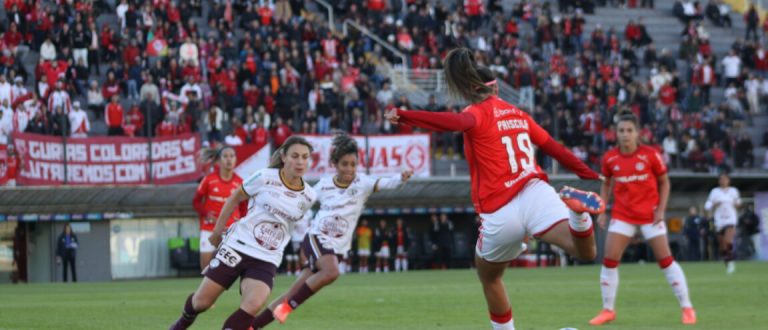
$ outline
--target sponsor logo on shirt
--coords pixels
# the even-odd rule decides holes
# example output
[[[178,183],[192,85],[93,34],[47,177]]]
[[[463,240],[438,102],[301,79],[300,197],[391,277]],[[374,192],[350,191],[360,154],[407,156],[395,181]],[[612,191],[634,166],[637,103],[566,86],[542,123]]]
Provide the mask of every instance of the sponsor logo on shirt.
[[[495,119],[496,118],[497,118],[512,114],[516,113],[516,110],[512,109],[499,109],[494,107],[493,110]]]
[[[286,212],[285,211],[278,208],[265,203],[263,206],[265,210],[278,217],[291,221],[295,222],[301,220],[301,217],[295,217],[290,215]]]
[[[614,178],[616,181],[622,183],[627,183],[639,181],[644,181],[648,179],[649,175],[647,174],[643,174],[641,175],[620,176]]]
[[[534,173],[535,172],[528,169],[527,169],[520,173],[518,177],[512,180],[505,182],[505,186],[506,188],[510,188],[514,186],[515,184],[521,180],[526,178],[530,175]]]
[[[321,219],[320,228],[320,232],[330,237],[337,238],[343,237],[349,228],[349,223],[343,218],[339,216],[334,216]]]
[[[254,237],[257,243],[268,250],[273,251],[278,249],[286,235],[286,233],[281,224],[274,222],[263,222],[256,225],[253,230]]]

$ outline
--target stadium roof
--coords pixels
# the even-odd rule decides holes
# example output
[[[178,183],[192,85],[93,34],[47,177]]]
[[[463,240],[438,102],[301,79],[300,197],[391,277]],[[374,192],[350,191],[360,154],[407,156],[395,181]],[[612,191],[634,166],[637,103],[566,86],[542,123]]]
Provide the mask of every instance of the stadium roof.
[[[98,213],[129,213],[136,217],[165,216],[196,216],[190,204],[196,187],[195,183],[163,186],[135,186],[123,187],[107,186],[85,187],[77,186],[0,188],[0,214],[47,214],[66,213],[75,214]],[[368,207],[463,207],[470,206],[470,189],[468,177],[435,177],[437,178],[416,179],[399,189],[376,193],[369,200]],[[716,185],[716,180],[712,174],[671,174],[673,192],[700,192],[707,191]],[[744,196],[750,196],[756,191],[768,191],[768,173],[753,173],[751,174],[733,174],[732,179],[733,185],[739,188]],[[560,175],[551,177],[554,186],[570,185],[596,191],[600,188],[597,181],[582,181],[571,175]]]

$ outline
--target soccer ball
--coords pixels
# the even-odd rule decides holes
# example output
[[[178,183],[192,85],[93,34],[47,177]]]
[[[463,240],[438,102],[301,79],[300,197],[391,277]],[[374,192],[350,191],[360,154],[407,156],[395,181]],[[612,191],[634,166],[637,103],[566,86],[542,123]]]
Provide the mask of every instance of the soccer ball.
[[[568,327],[559,329],[560,330],[577,330],[579,329]]]

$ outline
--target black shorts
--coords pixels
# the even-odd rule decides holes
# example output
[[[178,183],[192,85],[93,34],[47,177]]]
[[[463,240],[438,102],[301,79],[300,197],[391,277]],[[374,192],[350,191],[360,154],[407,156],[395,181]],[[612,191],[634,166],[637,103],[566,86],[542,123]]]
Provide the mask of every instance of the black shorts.
[[[317,239],[317,235],[307,234],[301,244],[301,250],[306,258],[306,263],[304,264],[304,268],[309,268],[315,274],[318,270],[316,263],[322,255],[335,255],[337,258],[337,260],[342,260],[343,256],[339,254],[335,254],[334,250],[323,246],[321,242]]]
[[[284,249],[284,254],[285,256],[289,256],[298,254],[298,251],[295,251],[295,250],[291,241],[290,243],[287,244],[285,250]]]
[[[242,260],[233,267],[226,264],[214,256],[209,265],[205,270],[203,275],[209,278],[213,281],[227,289],[239,278],[249,278],[264,282],[271,289],[273,286],[277,268],[274,264],[254,258],[233,249],[229,247],[229,250],[238,254]],[[216,255],[219,255],[219,250],[217,250]]]

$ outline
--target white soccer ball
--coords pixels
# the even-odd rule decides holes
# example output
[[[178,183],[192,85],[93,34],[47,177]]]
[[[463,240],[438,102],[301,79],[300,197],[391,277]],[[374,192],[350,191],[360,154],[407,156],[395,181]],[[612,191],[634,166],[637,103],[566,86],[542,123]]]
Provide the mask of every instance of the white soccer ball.
[[[568,327],[559,329],[560,330],[577,330],[579,329]]]

